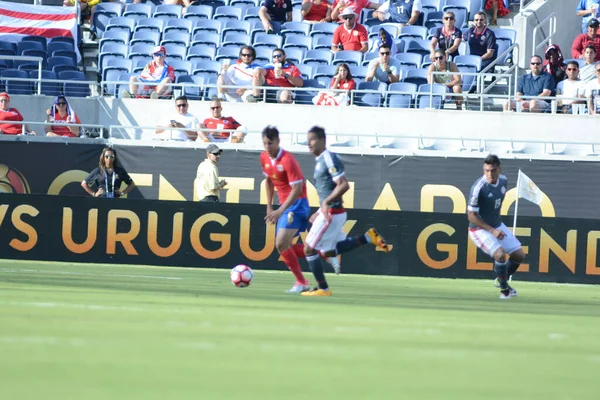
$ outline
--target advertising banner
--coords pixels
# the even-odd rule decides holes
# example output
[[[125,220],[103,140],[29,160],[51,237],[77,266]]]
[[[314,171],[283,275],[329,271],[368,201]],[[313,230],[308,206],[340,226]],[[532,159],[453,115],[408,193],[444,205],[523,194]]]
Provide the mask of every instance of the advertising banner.
[[[0,253],[3,258],[16,259],[95,263],[135,264],[166,266],[230,268],[242,262],[256,269],[285,269],[274,247],[275,228],[264,223],[265,207],[251,204],[205,203],[194,202],[95,198],[87,197],[0,194]],[[343,273],[350,273],[448,278],[493,278],[491,259],[477,249],[468,238],[466,216],[457,214],[380,211],[354,209],[348,211],[348,220],[344,229],[351,237],[361,234],[374,225],[393,248],[390,253],[383,252],[368,244],[342,256]],[[556,218],[522,217],[516,233],[527,256],[515,279],[526,280],[599,284],[600,280],[600,261],[598,257],[598,242],[600,238],[600,221]]]

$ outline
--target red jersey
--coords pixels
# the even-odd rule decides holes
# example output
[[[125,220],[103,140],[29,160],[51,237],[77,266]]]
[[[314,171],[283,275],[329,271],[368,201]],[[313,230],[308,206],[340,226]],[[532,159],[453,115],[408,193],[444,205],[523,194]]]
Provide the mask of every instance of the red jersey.
[[[222,117],[218,119],[212,118],[207,118],[203,121],[203,125],[208,129],[219,129],[232,130],[236,129],[241,126],[234,118],[230,117]],[[225,132],[211,131],[210,134],[216,139],[228,139],[230,136],[230,132]]]
[[[279,200],[279,204],[283,204],[291,192],[292,185],[301,182],[302,186],[302,191],[299,198],[307,198],[306,185],[302,171],[295,157],[290,153],[281,148],[276,159],[271,159],[267,152],[263,151],[260,156],[260,161],[264,175],[272,181],[278,193]]]
[[[278,78],[275,77],[274,68],[274,64],[269,64],[264,67],[266,72],[265,77],[267,85],[271,86],[282,87],[294,87],[283,75],[287,73],[294,77],[298,77],[301,76],[301,73],[297,67],[287,62],[282,66],[282,76]]]
[[[342,23],[334,32],[332,43],[336,45],[342,44],[344,50],[348,50],[359,51],[362,47],[362,43],[368,43],[368,33],[365,27],[359,23],[355,23],[354,27],[349,31],[345,27]]]
[[[339,86],[340,87],[336,89],[356,90],[356,84],[353,78],[349,80],[341,80],[338,82]],[[335,78],[333,78],[330,85],[330,88],[334,88],[335,82]]]
[[[0,121],[23,121],[23,117],[18,110],[14,108],[10,108],[8,111],[4,111],[0,110]],[[22,133],[22,125],[20,124],[0,123],[0,130],[2,134],[17,135]]]
[[[314,1],[311,0],[312,3],[309,11],[304,18],[304,20],[311,21],[319,21],[323,20],[326,16],[329,5],[329,2],[326,0],[321,0],[318,4]]]
[[[67,113],[63,119],[57,111],[54,116],[50,118],[50,122],[56,123],[57,125],[51,125],[52,132],[62,136],[71,137],[78,137],[73,134],[67,126],[61,124],[65,124],[68,117]],[[73,112],[74,119],[74,123],[81,124],[79,117]]]

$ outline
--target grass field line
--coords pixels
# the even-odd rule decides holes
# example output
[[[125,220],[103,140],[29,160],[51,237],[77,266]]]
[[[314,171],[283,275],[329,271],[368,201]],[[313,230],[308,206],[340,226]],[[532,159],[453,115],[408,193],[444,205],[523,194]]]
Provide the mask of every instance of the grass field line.
[[[37,270],[31,269],[16,269],[0,268],[0,272],[25,273],[40,273],[47,274],[70,275],[93,276],[123,277],[128,278],[157,279],[174,280],[183,280],[184,278],[179,277],[157,276],[145,275],[125,274],[103,273],[86,273],[82,272],[62,271]]]

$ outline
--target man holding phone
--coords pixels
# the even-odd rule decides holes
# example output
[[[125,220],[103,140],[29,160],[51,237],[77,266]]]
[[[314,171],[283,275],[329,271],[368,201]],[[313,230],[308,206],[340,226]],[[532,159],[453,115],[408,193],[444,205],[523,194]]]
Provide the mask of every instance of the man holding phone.
[[[200,123],[196,116],[188,112],[189,104],[186,96],[178,96],[175,100],[176,113],[158,126],[155,132],[160,135],[160,139],[164,140],[183,141],[195,141],[198,136],[198,131],[200,128]],[[168,128],[188,128],[186,129],[170,129]]]

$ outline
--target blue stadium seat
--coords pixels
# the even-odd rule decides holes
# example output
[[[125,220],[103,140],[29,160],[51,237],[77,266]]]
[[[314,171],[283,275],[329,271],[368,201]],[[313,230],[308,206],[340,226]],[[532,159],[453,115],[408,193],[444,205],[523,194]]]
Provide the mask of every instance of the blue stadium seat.
[[[58,96],[61,91],[61,85],[57,82],[41,82],[41,94],[49,96]],[[41,75],[42,79],[56,80],[58,78],[54,72],[47,70],[42,70]],[[29,78],[36,79],[38,78],[38,70],[34,70],[29,72]],[[33,82],[33,92],[37,95],[37,82]]]
[[[350,66],[355,65],[361,65],[362,61],[362,53],[358,51],[342,50],[335,53],[332,62],[334,66],[341,63],[345,63]]]
[[[387,84],[382,82],[377,82],[373,81],[371,82],[360,82],[357,86],[357,90],[370,90],[377,91],[377,93],[354,93],[354,104],[359,106],[380,107],[383,102],[383,95],[387,88]]]
[[[334,36],[321,33],[319,33],[313,36],[312,50],[313,49],[324,49],[331,50],[333,37]]]
[[[475,13],[479,12],[480,11],[484,11],[484,0],[470,0],[469,15],[469,20],[473,20]]]
[[[399,38],[408,38],[423,39],[427,39],[428,31],[426,27],[414,25],[408,25],[403,27],[398,37]]]
[[[133,67],[133,61],[129,59],[117,58],[119,59],[111,59],[106,62],[106,67],[104,68],[116,68],[125,70],[125,72],[131,72]]]
[[[183,46],[187,48],[189,46],[190,36],[189,34],[184,32],[178,31],[171,31],[165,32],[162,36],[161,45],[163,46],[169,44],[178,44]]]
[[[497,40],[509,40],[511,45],[515,43],[516,41],[516,31],[512,29],[509,29],[506,28],[502,29],[498,29],[494,30],[494,34],[495,34]]]
[[[57,74],[59,80],[69,81],[70,80],[75,80],[82,81],[86,80],[85,74],[81,71],[62,71]]]
[[[230,6],[235,6],[249,8],[247,7],[252,7],[256,6],[256,1],[252,0],[230,0],[229,3]]]
[[[420,68],[418,69],[410,69],[405,76],[402,81],[405,82],[413,83],[419,86],[423,84],[427,84],[428,72],[428,71]]]
[[[78,64],[77,59],[77,55],[74,51],[70,51],[59,50],[55,51],[51,54],[51,57],[66,57],[71,58],[71,59],[73,63],[72,65],[76,65]]]
[[[286,59],[291,61],[296,64],[300,64],[303,62],[304,56],[306,52],[304,49],[299,48],[295,48],[291,47],[293,48],[286,48],[285,51],[286,55]]]
[[[90,86],[87,84],[72,82],[69,81],[64,83],[63,92],[66,97],[87,97],[91,95]]]
[[[128,58],[132,58],[132,56],[137,56],[150,57],[151,59],[151,54],[155,46],[153,44],[143,43],[134,43],[129,49],[129,53],[128,51],[127,56]]]
[[[145,18],[138,21],[136,26],[135,29],[137,31],[141,29],[155,30],[156,31],[162,33],[165,23],[163,20],[154,18]]]
[[[99,52],[98,59],[98,68],[99,68],[98,72],[101,73],[104,65],[104,59],[108,56],[112,56],[121,58],[125,58],[128,53],[129,49],[127,45],[108,42],[110,43],[105,43]],[[49,65],[49,69],[51,69],[50,64]]]
[[[216,33],[209,33],[202,31],[200,31],[193,35],[192,45],[196,45],[201,44],[208,45],[212,46],[216,48],[220,47],[220,35]]]
[[[438,12],[429,12],[426,17],[424,24],[424,26],[428,29],[430,29],[434,27],[438,27],[443,26],[443,14],[445,14],[441,11],[436,11]]]
[[[416,100],[418,108],[430,108],[441,109],[443,104],[443,100],[447,91],[446,86],[439,84],[423,84],[419,86]],[[435,94],[432,97],[429,93],[431,92]]]
[[[218,48],[215,57],[215,61],[222,62],[224,59],[237,60],[239,56],[240,47],[230,46],[228,47],[224,47]]]
[[[442,0],[421,0],[422,7],[424,11],[442,11]]]
[[[312,41],[311,37],[302,35],[293,34],[289,34],[285,36],[283,48],[287,50],[289,48],[298,48],[303,49],[307,51],[311,49]]]
[[[249,35],[250,33],[251,26],[250,22],[246,21],[226,20],[222,29],[222,36],[224,37],[227,33],[232,32],[238,33],[245,34]]]
[[[304,58],[303,63],[311,65],[329,65],[332,60],[332,54],[330,50],[320,49],[316,50],[310,50],[306,53]]]
[[[482,64],[482,60],[480,56],[474,55],[459,55],[454,58],[453,62],[455,62],[457,66],[471,66],[476,68],[476,69],[478,73],[481,69]]]
[[[310,65],[302,64],[297,64],[296,66],[301,73],[304,80],[311,79],[313,74],[313,69]]]
[[[184,16],[185,19],[189,19],[193,21],[204,19],[212,19],[213,8],[207,5],[193,5],[188,7]]]
[[[468,18],[468,9],[463,8],[461,7],[449,6],[445,6],[444,8],[444,12],[452,12],[456,15],[455,26],[460,29],[461,29],[465,26],[467,26]]]
[[[444,4],[442,8],[442,11],[446,11],[447,9],[452,8],[462,9],[466,11],[468,13],[470,9],[471,5],[471,0],[445,0]]]
[[[217,96],[218,92],[216,87],[210,87],[206,86],[205,88],[204,97],[206,99],[211,99]],[[204,79],[205,85],[216,85],[217,81],[217,76],[211,75],[207,76],[205,76]]]
[[[408,43],[405,52],[410,53],[414,53],[419,54],[423,56],[430,56],[430,41],[421,39],[413,39],[408,41]]]
[[[214,60],[215,54],[216,56],[216,51],[215,47],[208,45],[195,45],[188,48],[188,51],[186,57],[187,60],[205,60],[210,61]]]
[[[319,90],[312,91],[304,91],[304,90],[296,92],[295,104],[304,104],[311,105],[313,104],[312,100],[318,93],[318,91],[326,88],[327,86],[323,85],[322,83],[315,79],[305,79],[303,83],[303,88],[314,88]]]
[[[330,79],[335,75],[337,70],[337,66],[333,66],[329,65],[331,66],[321,66],[317,67],[315,71],[313,73],[313,79],[317,79],[321,77],[326,77]]]
[[[251,37],[247,34],[243,34],[235,32],[230,32],[225,34],[221,46],[226,47],[233,46],[238,47],[245,46],[249,46],[251,43]]]
[[[190,75],[192,71],[192,62],[190,61],[178,60],[173,60],[168,64],[171,66],[175,69],[176,74]]]
[[[118,81],[120,75],[124,73],[129,73],[129,70],[123,68],[106,66],[103,71],[103,76],[102,80],[105,82]],[[116,96],[116,91],[117,83],[105,83],[103,87],[104,93],[111,95]]]
[[[16,62],[16,60],[13,64],[13,68],[11,69],[15,69],[14,67],[16,66],[18,70],[26,71],[28,72],[32,70],[36,70],[35,71],[39,70],[39,67],[38,63],[34,62],[27,62],[25,61],[21,62]]]
[[[203,60],[199,61],[194,61],[192,69],[192,75],[202,74],[204,75],[208,74],[213,75],[216,77],[219,73],[221,69],[221,63],[216,61],[206,61]]]
[[[25,36],[20,40],[23,42],[35,42],[39,43],[43,46],[43,50],[46,51],[47,47],[47,40],[44,36],[28,35],[30,36]]]
[[[25,95],[32,94],[32,86],[31,82],[17,81],[8,81],[1,78],[29,78],[28,72],[14,69],[7,69],[5,70],[0,70],[0,80],[4,81],[4,85],[6,92],[12,95],[15,94],[23,94]]]
[[[131,76],[135,76],[137,74],[131,73],[121,73],[118,77],[118,82],[123,82],[116,85],[115,93],[119,98],[123,98],[123,91],[129,91],[128,83]]]
[[[189,36],[192,31],[194,23],[188,19],[171,19],[167,21],[167,22],[163,30],[163,34],[174,31],[183,32]]]
[[[368,67],[364,66],[350,66],[350,71],[353,77],[353,78],[364,79],[365,79],[368,72]]]
[[[66,65],[76,67],[76,63],[74,62],[72,58],[68,57],[56,56],[57,57],[52,57],[48,59],[48,69],[53,69],[54,66],[61,65]]]
[[[262,47],[269,48],[267,49],[273,50],[276,48],[281,48],[283,44],[283,40],[282,36],[263,33],[259,33],[255,35],[253,42],[253,47],[256,49]]]
[[[388,92],[386,101],[388,107],[395,108],[410,108],[412,105],[417,92],[417,85],[412,83],[404,82],[397,82],[389,85],[387,90]]]
[[[211,32],[220,35],[223,28],[223,22],[216,20],[200,20],[202,21],[197,21],[193,29],[193,35],[196,36],[199,31],[206,33],[207,32]]]
[[[281,27],[280,35],[285,36],[289,34],[297,34],[305,36],[308,36],[311,30],[311,26],[305,22],[284,22]]]
[[[182,94],[186,96],[190,100],[202,100],[204,91],[204,83],[205,77],[200,75],[181,75],[177,77],[177,83],[186,83],[199,85],[201,86],[182,86]]]
[[[112,2],[105,2],[96,5],[94,11],[92,19],[92,25],[91,30],[100,38],[102,38],[107,25],[110,19],[121,16],[122,8],[122,4],[118,2],[110,3]]]
[[[47,50],[46,49],[41,43],[33,41],[22,41],[17,43],[17,54],[21,55],[25,50],[40,50],[45,52]]]
[[[477,79],[476,75],[462,75],[462,89],[463,93],[468,93],[475,88],[477,83]],[[478,71],[476,67],[469,65],[462,65],[458,67],[459,71],[465,73],[467,72],[472,73],[477,73]]]
[[[122,16],[128,17],[139,16],[143,18],[147,18],[151,17],[154,8],[152,3],[146,3],[148,4],[141,3],[136,4],[126,4],[122,14]],[[108,4],[106,3],[100,3],[103,4]]]
[[[392,36],[393,39],[398,38],[399,30],[398,26],[394,24],[389,24],[384,23],[373,26],[371,26],[368,30],[370,40],[371,38],[375,38],[379,36],[379,31],[382,27],[383,28]]]
[[[150,61],[152,61],[152,57],[148,56],[143,56],[139,55],[141,56],[135,56],[131,59],[132,63],[132,67],[131,72],[133,73],[137,73],[141,72]]]
[[[2,59],[4,60],[0,60],[0,68],[5,69],[13,69],[13,60],[9,59]],[[9,49],[0,49],[0,55],[11,56],[15,56],[16,54],[15,50]]]
[[[42,68],[46,70],[47,62],[47,54],[45,51],[41,50],[35,50],[31,49],[33,50],[24,50],[21,55],[23,56],[34,57],[38,57],[42,58]]]
[[[321,23],[316,23],[312,26],[312,30],[310,32],[310,36],[314,36],[317,34],[323,34],[333,36],[335,30],[339,25],[336,23],[325,22],[323,23],[319,22]]]
[[[247,21],[255,20],[259,20],[260,21],[259,17],[259,13],[260,7],[252,7],[244,9],[243,15],[243,19]]]
[[[237,7],[227,6],[221,6],[216,8],[213,17],[214,20],[218,20],[222,19],[227,20],[227,19],[240,20],[242,19],[242,9]]]
[[[256,57],[255,61],[260,64],[267,64],[271,62],[272,53],[272,49],[265,47],[258,47],[256,48],[255,49],[256,53]]]
[[[100,41],[99,49],[103,44],[109,42],[113,42],[123,44],[127,44],[130,36],[128,32],[124,31],[113,30],[105,32],[103,37]],[[70,44],[62,42],[48,43],[48,51],[51,55],[51,52],[57,50],[69,50],[74,51],[74,48]]]
[[[179,44],[175,43],[166,43],[164,45],[166,52],[167,56],[167,60],[172,59],[177,59],[184,60],[187,52],[187,47],[184,45]]]
[[[168,17],[169,19],[176,18],[181,18],[182,14],[182,6],[173,4],[161,4],[156,7],[153,14],[153,18]]]
[[[108,22],[106,28],[106,32],[116,28],[118,30],[126,30],[130,33],[133,32],[136,25],[136,21],[129,17],[112,17]]]
[[[0,50],[12,50],[13,54],[17,52],[17,47],[16,43],[5,41],[0,41]]]
[[[145,43],[150,44],[154,47],[160,43],[160,33],[154,30],[137,30],[133,35],[129,43],[132,46],[137,43]]]
[[[421,66],[422,60],[423,58],[421,54],[417,53],[399,53],[395,55],[394,54],[394,59],[398,60],[398,62],[402,65],[412,65],[416,67],[416,68],[420,68]]]

